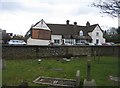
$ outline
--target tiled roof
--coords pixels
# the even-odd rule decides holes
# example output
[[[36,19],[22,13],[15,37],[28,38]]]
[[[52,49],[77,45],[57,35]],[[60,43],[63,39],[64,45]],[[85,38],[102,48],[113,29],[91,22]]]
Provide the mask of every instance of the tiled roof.
[[[84,31],[83,32],[83,35],[86,36],[88,36],[88,32],[92,32],[94,29],[98,24],[87,26],[82,26],[74,25],[68,24],[70,25],[64,24],[47,24],[48,26],[51,30],[53,35],[79,35],[80,30]]]

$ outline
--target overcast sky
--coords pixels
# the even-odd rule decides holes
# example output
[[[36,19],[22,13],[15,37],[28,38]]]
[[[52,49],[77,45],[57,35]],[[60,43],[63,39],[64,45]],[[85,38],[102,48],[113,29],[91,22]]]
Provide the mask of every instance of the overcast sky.
[[[91,3],[97,0],[0,0],[0,28],[4,30],[7,30],[7,32],[17,34],[21,34],[23,35],[30,29],[31,25],[36,23],[42,19],[47,23],[51,23],[64,24],[66,23],[66,20],[70,20],[70,24],[72,24],[76,21],[78,25],[85,25],[88,20],[92,26],[92,24],[97,24],[97,23],[101,26],[103,30],[107,29],[109,27],[117,27],[118,25],[118,19],[116,18],[112,18],[109,16],[104,14],[100,14],[100,10],[98,8],[92,7],[91,8]]]

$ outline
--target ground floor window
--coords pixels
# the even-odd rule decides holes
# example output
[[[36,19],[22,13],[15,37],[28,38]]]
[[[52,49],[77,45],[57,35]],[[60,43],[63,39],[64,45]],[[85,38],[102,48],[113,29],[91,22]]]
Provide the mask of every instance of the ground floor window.
[[[76,39],[76,43],[86,43],[86,40],[84,40]]]
[[[55,39],[54,42],[56,44],[60,44],[60,40],[59,39]]]
[[[68,44],[73,45],[74,43],[74,39],[65,39],[65,44]]]

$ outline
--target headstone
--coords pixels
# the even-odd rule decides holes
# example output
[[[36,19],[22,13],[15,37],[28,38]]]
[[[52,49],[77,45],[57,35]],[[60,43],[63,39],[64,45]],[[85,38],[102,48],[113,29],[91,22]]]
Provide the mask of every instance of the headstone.
[[[77,70],[76,75],[76,87],[79,87],[80,85],[80,72],[81,71]]]
[[[92,81],[87,81],[85,78],[83,85],[83,88],[96,88],[96,83],[94,79],[90,80]]]
[[[91,79],[91,62],[88,58],[87,65],[87,74],[86,72],[87,77],[84,81],[83,86],[85,87],[83,88],[88,88],[89,85],[90,87],[91,88],[96,88],[96,84],[94,79]]]
[[[89,59],[87,62],[87,81],[91,81],[91,74],[90,72],[91,68],[91,64]]]

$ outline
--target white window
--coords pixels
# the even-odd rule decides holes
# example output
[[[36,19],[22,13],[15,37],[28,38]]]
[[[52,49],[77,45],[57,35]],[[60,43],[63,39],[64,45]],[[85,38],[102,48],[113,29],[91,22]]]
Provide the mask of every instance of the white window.
[[[83,36],[83,32],[82,29],[79,33],[80,36]]]
[[[85,43],[86,43],[86,40],[82,40],[78,39],[76,40],[76,44]]]
[[[74,39],[65,39],[65,44],[68,44],[73,45],[74,43]]]

